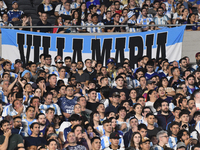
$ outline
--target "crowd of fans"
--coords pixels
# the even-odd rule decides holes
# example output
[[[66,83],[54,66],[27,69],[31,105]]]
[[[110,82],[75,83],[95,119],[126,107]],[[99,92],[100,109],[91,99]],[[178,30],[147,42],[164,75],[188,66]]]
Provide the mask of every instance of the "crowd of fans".
[[[0,121],[0,150],[63,150],[151,150],[200,150],[200,145],[199,141],[200,125],[200,52],[195,54],[196,62],[195,66],[190,64],[190,59],[186,56],[177,61],[170,62],[166,59],[149,59],[146,55],[138,59],[137,68],[130,68],[130,60],[125,58],[123,64],[116,64],[114,58],[109,58],[105,67],[101,61],[87,59],[84,61],[73,62],[69,56],[63,58],[58,55],[53,59],[55,64],[53,66],[51,54],[40,54],[40,63],[30,62],[24,65],[20,59],[16,59],[14,63],[9,60],[1,58],[0,63],[1,84],[0,95]]]
[[[55,26],[62,26],[64,27],[44,28],[33,29],[31,28],[20,28],[20,30],[25,30],[41,32],[50,33],[73,33],[77,32],[82,33],[120,32],[138,32],[156,30],[164,27],[162,26],[143,26],[146,25],[156,25],[179,24],[193,24],[193,26],[187,26],[186,30],[200,30],[200,26],[197,24],[200,20],[200,4],[192,3],[185,0],[113,0],[90,0],[86,1],[82,0],[61,0],[61,3],[57,0],[52,1],[50,0],[43,0],[41,4],[37,7],[37,13],[40,19],[40,21],[36,24],[39,26],[51,26],[52,24],[46,20],[50,17],[55,17]],[[0,0],[0,10],[2,22],[1,21],[0,26],[13,26],[17,22],[21,22],[17,25],[26,26],[32,26],[32,21],[31,17],[23,13],[23,11],[18,9],[18,2],[13,0],[12,5],[12,10],[7,10],[7,7],[3,0]],[[106,25],[129,25],[125,27],[106,27]],[[81,27],[68,27],[70,26],[83,26]]]

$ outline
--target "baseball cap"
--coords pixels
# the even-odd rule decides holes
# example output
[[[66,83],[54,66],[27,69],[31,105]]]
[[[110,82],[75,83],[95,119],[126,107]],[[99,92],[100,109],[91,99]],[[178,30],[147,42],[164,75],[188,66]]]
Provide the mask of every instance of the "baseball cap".
[[[185,143],[181,142],[180,141],[177,145],[177,149],[180,148],[184,147],[185,149],[186,147]]]
[[[24,63],[19,59],[16,59],[15,62],[15,64],[19,63],[23,63],[22,64]]]
[[[200,52],[197,52],[195,55],[196,58],[200,53]]]
[[[110,134],[110,139],[120,139],[119,133],[118,132],[114,132]]]
[[[65,63],[60,59],[59,59],[55,62],[58,63]]]
[[[146,137],[143,137],[142,139],[142,143],[144,143],[148,141],[150,141],[150,139]]]
[[[114,97],[115,97],[119,96],[120,98],[120,94],[117,92],[115,92],[111,95]]]
[[[114,60],[110,58],[110,59],[107,60],[107,64],[112,63],[114,63]]]
[[[19,4],[18,3],[17,1],[13,1],[12,4],[13,5],[15,3]]]
[[[155,83],[155,81],[149,80],[147,80],[146,85],[150,84]]]

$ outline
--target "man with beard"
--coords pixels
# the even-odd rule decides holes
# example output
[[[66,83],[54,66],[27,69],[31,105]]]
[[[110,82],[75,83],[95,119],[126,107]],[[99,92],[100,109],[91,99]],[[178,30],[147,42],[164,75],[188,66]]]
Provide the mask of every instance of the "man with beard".
[[[195,90],[200,89],[196,86],[195,85],[195,77],[193,75],[189,75],[186,79],[188,84],[187,89],[187,90],[191,95]]]
[[[169,106],[168,102],[163,100],[162,102],[161,100],[161,111],[159,111],[157,117],[158,121],[158,125],[164,129],[166,129],[166,126],[168,123],[173,121],[175,117],[174,116],[171,112],[170,110],[169,112]]]
[[[194,71],[193,74],[195,78],[195,81],[198,83],[200,80],[200,69],[198,69]]]
[[[80,82],[82,84],[86,84],[87,85],[89,81],[90,77],[89,74],[83,71],[83,65],[84,65],[82,61],[78,61],[77,64],[77,66],[78,72],[72,75],[75,76],[77,82]]]
[[[200,65],[200,52],[198,52],[195,54],[196,64],[191,67],[196,70]]]
[[[23,137],[28,135],[27,134],[21,130],[22,126],[22,120],[20,116],[18,116],[14,118],[13,121],[13,128],[11,130],[13,135],[14,134],[19,134]]]
[[[46,126],[46,118],[45,114],[41,113],[39,115],[38,113],[37,120],[37,121],[40,125],[40,136],[43,136],[45,134]]]
[[[12,134],[11,131],[9,121],[5,120],[1,121],[1,130],[2,130],[4,134],[0,136],[0,149],[12,150],[16,148],[17,147],[24,147],[23,141],[22,137],[18,134]]]
[[[170,128],[171,132],[171,136],[169,136],[168,144],[166,146],[171,148],[174,149],[178,140],[177,139],[177,135],[180,129],[179,127],[179,123],[174,121],[174,122],[171,123],[171,127]]]
[[[179,60],[180,68],[180,72],[182,77],[184,71],[189,70],[193,72],[194,70],[195,69],[191,68],[188,66],[186,58],[182,58]]]
[[[165,14],[164,16],[164,11],[162,7],[158,7],[160,8],[157,8],[157,14],[154,18],[153,21],[154,21],[156,25],[162,25],[171,24],[170,20],[169,19]]]

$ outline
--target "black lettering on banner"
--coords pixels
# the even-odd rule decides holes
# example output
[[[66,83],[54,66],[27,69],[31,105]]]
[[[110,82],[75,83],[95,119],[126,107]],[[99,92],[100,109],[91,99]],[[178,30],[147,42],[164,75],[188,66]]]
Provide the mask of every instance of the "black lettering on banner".
[[[33,37],[34,53],[34,62],[39,62],[39,56],[40,52],[39,54],[41,43],[41,36],[35,35]]]
[[[57,38],[56,41],[57,55],[61,56],[63,59],[63,51],[65,47],[65,38]]]
[[[100,61],[104,64],[106,64],[107,59],[110,57],[110,53],[112,46],[112,40],[111,38],[109,39],[105,39],[104,38],[103,45],[102,47],[101,45],[100,39],[92,39],[91,49],[92,51],[92,59],[99,61]],[[101,51],[101,46],[102,48],[102,49]],[[104,59],[105,57],[105,61]]]
[[[126,38],[116,38],[115,47],[116,51],[115,56],[115,62],[118,64],[119,61],[120,63],[119,64],[122,64],[124,61],[124,52],[125,46]],[[120,61],[118,60],[119,56],[118,58],[119,55],[120,53]]]
[[[160,53],[161,51],[161,56],[162,58],[166,58],[166,48],[167,36],[167,32],[162,32],[164,33],[158,33],[157,36],[157,50],[156,59],[160,58],[159,55],[160,57]]]
[[[25,34],[21,33],[17,33],[17,42],[20,55],[20,59],[22,60],[23,64],[25,64],[24,48],[25,40]]]
[[[26,59],[26,63],[28,63],[30,56],[30,52],[32,44],[32,35],[27,35],[26,46],[27,44],[27,50]]]
[[[130,54],[129,58],[131,63],[130,62],[130,67],[133,68],[134,68],[135,65],[133,64],[137,64],[137,62],[138,58],[139,58],[143,56],[143,46],[144,48],[143,43],[143,38],[140,36],[136,36],[134,37],[130,37],[129,40],[129,54]],[[135,50],[136,46],[138,49],[138,53],[136,57],[135,55]]]
[[[83,43],[83,39],[73,39],[73,52],[72,61],[76,61],[76,57],[77,59],[77,61],[82,61],[82,55]]]
[[[49,50],[51,41],[51,37],[43,36],[43,40],[42,44],[43,48],[43,53],[45,54],[49,54]]]
[[[152,47],[154,43],[154,34],[148,34],[150,35],[146,35],[146,42],[145,47],[146,45],[146,51],[147,55],[151,60],[152,58]]]

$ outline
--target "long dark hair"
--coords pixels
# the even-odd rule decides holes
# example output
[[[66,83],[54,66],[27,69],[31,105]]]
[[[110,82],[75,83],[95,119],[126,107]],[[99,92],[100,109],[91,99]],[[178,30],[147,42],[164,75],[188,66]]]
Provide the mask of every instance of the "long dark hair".
[[[139,133],[140,137],[139,149],[141,149],[140,146],[141,143],[142,145],[142,138],[141,134],[138,132],[134,132],[131,137],[130,144],[130,146],[136,148],[135,145],[134,141],[133,140],[134,137],[137,133],[138,135]]]
[[[83,2],[79,5],[81,6],[77,9],[80,19],[81,19],[82,13],[81,7],[83,4],[87,5],[85,4],[87,3]],[[84,23],[87,19],[86,17],[87,15],[87,6],[84,12],[85,18],[83,19]]]
[[[150,95],[156,90],[150,90],[147,94],[147,101],[150,101],[150,96],[148,95]]]
[[[78,20],[76,24],[77,25],[81,25],[81,16],[80,16],[78,11],[76,10],[75,10],[72,15],[72,19],[75,19],[75,14],[77,11],[78,15]]]
[[[54,133],[56,133],[54,125],[48,125],[45,130],[44,138],[47,139],[47,133],[50,127],[51,129],[51,126],[54,130]]]
[[[61,21],[62,19],[62,17],[61,16],[56,16],[55,25],[58,26],[59,25],[58,20],[60,17],[61,17]],[[62,23],[63,25],[63,20]]]
[[[94,126],[93,118],[94,114],[99,114],[99,112],[97,111],[95,111],[91,113],[90,116],[90,125]],[[99,120],[99,125],[101,125],[101,122]]]
[[[188,15],[187,24],[191,24],[190,19],[192,15],[196,15],[193,13],[191,13]]]

